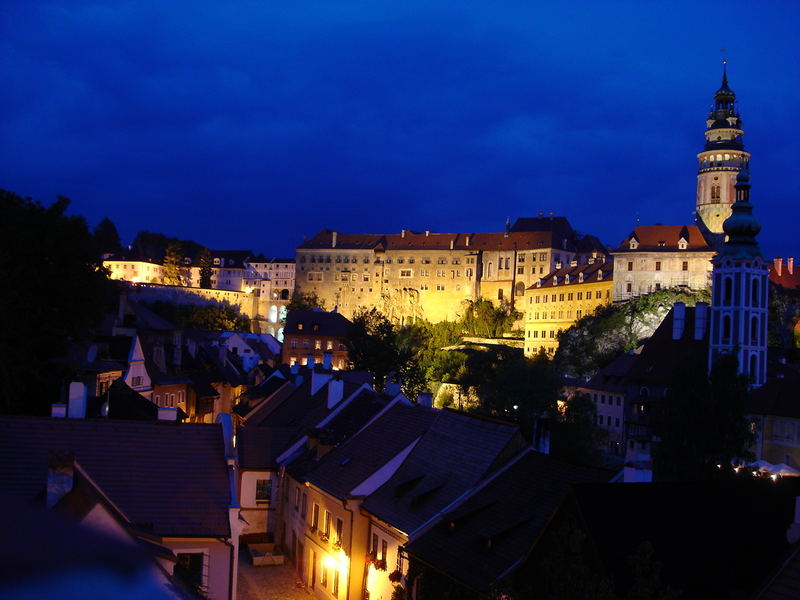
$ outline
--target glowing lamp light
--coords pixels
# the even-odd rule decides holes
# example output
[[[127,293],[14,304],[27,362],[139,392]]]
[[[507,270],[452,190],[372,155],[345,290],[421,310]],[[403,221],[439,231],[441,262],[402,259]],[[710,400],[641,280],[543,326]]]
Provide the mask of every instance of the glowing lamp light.
[[[141,282],[141,279],[138,277],[133,277],[131,281],[132,283],[137,284]]]
[[[777,474],[773,474],[772,473],[771,478],[773,482],[777,481],[778,477],[778,475]]]
[[[245,289],[245,293],[249,294],[253,292],[253,288],[249,286],[248,285]]]

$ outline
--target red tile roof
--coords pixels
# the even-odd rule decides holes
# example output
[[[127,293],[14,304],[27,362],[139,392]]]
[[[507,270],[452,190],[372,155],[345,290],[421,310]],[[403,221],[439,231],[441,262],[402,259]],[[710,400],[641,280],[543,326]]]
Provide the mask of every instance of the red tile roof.
[[[644,252],[649,251],[712,251],[712,249],[700,230],[696,225],[656,225],[652,226],[637,226],[626,239],[616,248],[613,252],[631,252],[630,243],[631,239],[636,239],[639,246],[632,251]],[[679,250],[678,244],[681,237],[687,241],[687,249]]]
[[[775,258],[770,266],[769,277],[770,281],[782,287],[789,289],[796,289],[800,288],[800,269],[794,266],[794,258],[789,258],[784,264],[782,258]]]

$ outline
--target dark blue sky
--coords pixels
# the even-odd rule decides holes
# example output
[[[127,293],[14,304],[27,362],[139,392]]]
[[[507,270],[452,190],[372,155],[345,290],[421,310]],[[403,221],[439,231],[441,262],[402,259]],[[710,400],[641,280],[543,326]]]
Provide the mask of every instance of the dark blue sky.
[[[301,240],[324,227],[346,232],[397,232],[402,228],[441,231],[500,231],[505,220],[550,210],[568,217],[574,227],[616,245],[640,219],[642,224],[693,222],[697,152],[702,149],[704,120],[721,76],[720,47],[728,50],[730,84],[738,96],[751,161],[752,197],[763,226],[761,242],[766,255],[800,255],[798,239],[800,51],[800,11],[796,2],[573,2],[569,3],[499,2],[392,1],[106,2],[6,0],[0,9],[0,187],[49,202],[59,193],[73,199],[72,211],[86,216],[91,225],[109,215],[127,244],[141,228],[195,240],[215,248],[250,248],[273,255],[288,255]]]

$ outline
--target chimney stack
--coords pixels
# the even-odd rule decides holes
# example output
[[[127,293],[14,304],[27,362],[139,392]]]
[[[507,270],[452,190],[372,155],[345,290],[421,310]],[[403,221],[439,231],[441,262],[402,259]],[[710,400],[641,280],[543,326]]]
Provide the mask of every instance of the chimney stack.
[[[794,274],[793,273],[793,257],[788,257],[787,260],[787,270],[790,275]]]
[[[401,231],[401,238],[405,238],[406,231],[407,230],[403,229]]]
[[[70,418],[86,418],[87,398],[87,392],[85,384],[81,382],[71,382],[69,386],[69,393],[67,415]]]
[[[332,370],[332,352],[330,351],[326,351],[323,355],[323,368],[327,370]]]
[[[70,452],[66,452],[50,451],[48,458],[48,469],[46,495],[46,508],[50,509],[63,498],[66,494],[70,492],[73,486],[74,476],[74,455]]]
[[[685,303],[677,302],[673,307],[673,329],[672,340],[680,340],[684,331],[686,306]]]
[[[332,248],[336,248],[337,242],[337,233],[338,232],[334,231],[332,233],[332,239],[331,246]]]
[[[332,379],[328,383],[328,393],[327,408],[331,409],[339,403],[343,399],[344,383],[340,376]]]
[[[778,258],[774,258],[774,270],[777,276],[780,277],[782,273],[782,257]]]
[[[708,319],[708,303],[704,302],[697,302],[695,308],[695,317],[694,340],[702,340],[706,331]]]

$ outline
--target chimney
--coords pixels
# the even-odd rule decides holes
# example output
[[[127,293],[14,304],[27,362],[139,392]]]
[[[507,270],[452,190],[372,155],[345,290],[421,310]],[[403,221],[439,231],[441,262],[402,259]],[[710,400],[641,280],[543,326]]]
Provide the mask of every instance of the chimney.
[[[787,260],[787,270],[790,275],[794,274],[793,273],[793,257],[788,257]]]
[[[628,483],[647,483],[652,482],[652,462],[650,450],[650,440],[645,440],[629,439],[627,448],[623,473],[623,482]]]
[[[469,247],[470,243],[470,237],[471,237],[468,233],[465,237],[466,248],[467,247]]]
[[[405,238],[406,231],[407,230],[403,229],[401,231],[401,238]]]
[[[323,368],[327,370],[332,370],[332,352],[330,351],[326,351],[323,355]]]
[[[430,230],[425,230],[425,236],[428,237],[429,237],[430,233]]]
[[[297,361],[290,366],[290,373],[293,375],[298,375],[300,366],[298,362]]]
[[[385,387],[385,393],[390,396],[394,397],[401,393],[401,382],[399,374],[393,374],[386,378]]]
[[[684,302],[677,302],[673,307],[673,327],[672,340],[680,340],[684,332],[685,318],[685,311],[686,307]]]
[[[158,421],[170,421],[174,422],[177,421],[177,408],[158,407]]]
[[[420,392],[417,397],[416,400],[419,405],[431,408],[433,407],[433,394],[430,392]]]
[[[51,417],[56,418],[65,418],[67,414],[67,404],[60,403],[55,403],[51,405]]]
[[[543,418],[539,418],[534,422],[533,439],[533,445],[536,450],[544,454],[549,454],[550,446],[550,430],[549,421]]]
[[[313,368],[315,364],[315,359],[313,354],[308,354],[307,357],[307,361],[306,365],[309,369],[313,369]]]
[[[86,385],[81,382],[71,382],[69,386],[69,395],[67,407],[68,412],[67,415],[70,418],[86,418],[87,396]]]
[[[330,373],[319,372],[318,370],[312,370],[311,375],[311,395],[316,394],[332,377]]]
[[[454,248],[454,238],[450,240],[450,250],[453,250]]]
[[[708,303],[704,302],[697,302],[695,308],[695,317],[694,340],[702,340],[706,331],[708,319]]]
[[[778,258],[774,258],[774,270],[777,276],[780,277],[782,273],[782,257]]]
[[[344,383],[340,377],[332,378],[328,383],[328,393],[327,408],[331,409],[339,403],[343,399]]]
[[[46,508],[50,509],[63,498],[66,494],[70,492],[73,486],[74,474],[74,455],[70,452],[66,452],[50,451],[48,458],[48,467],[46,497]]]
[[[331,247],[336,249],[337,239],[338,236],[336,231],[332,232],[332,238]]]

